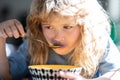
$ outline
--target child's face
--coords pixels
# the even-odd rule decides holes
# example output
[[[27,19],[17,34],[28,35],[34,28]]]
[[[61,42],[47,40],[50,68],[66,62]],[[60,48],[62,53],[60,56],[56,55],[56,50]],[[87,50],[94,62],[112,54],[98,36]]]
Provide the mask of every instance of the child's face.
[[[76,47],[78,42],[79,42],[80,30],[78,26],[76,26],[75,21],[71,18],[61,18],[57,17],[57,18],[50,20],[50,22],[44,22],[42,23],[42,27],[43,33],[49,45],[50,44],[56,45],[61,47],[53,49],[55,52],[61,55],[64,55],[70,52]]]

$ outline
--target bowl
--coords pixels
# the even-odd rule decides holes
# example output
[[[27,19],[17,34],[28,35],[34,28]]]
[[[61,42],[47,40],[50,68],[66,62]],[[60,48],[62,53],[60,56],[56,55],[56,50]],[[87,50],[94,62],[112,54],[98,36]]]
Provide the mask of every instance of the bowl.
[[[75,73],[76,74],[80,74],[82,68],[80,67],[68,65],[31,65],[29,66],[28,67],[28,68],[32,78],[32,80],[67,80],[67,79],[60,77],[58,74],[59,71],[68,72]]]

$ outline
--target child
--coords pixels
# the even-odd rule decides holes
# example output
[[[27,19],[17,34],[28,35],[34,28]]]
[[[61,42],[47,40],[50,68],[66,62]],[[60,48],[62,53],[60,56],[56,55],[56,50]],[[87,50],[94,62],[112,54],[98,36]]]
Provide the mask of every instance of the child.
[[[110,37],[110,25],[108,16],[104,13],[104,11],[100,6],[96,0],[43,0],[33,0],[33,3],[30,10],[30,14],[29,14],[27,19],[28,35],[27,33],[28,38],[20,47],[16,53],[10,55],[7,60],[5,55],[5,51],[4,48],[0,48],[0,57],[2,64],[0,64],[0,68],[4,73],[5,74],[1,73],[1,76],[7,75],[10,80],[11,77],[16,80],[20,80],[25,77],[30,77],[29,74],[28,67],[29,65],[46,64],[54,64],[73,65],[82,67],[83,69],[79,76],[69,73],[60,72],[59,76],[67,78],[69,80],[88,80],[86,79],[95,80],[108,80],[106,79],[116,80],[120,78],[120,54]],[[0,44],[0,47],[4,46],[6,38],[14,36],[16,38],[26,35],[23,29],[21,24],[16,20],[10,20],[2,23],[1,22],[0,29],[1,34],[0,41],[3,44]],[[4,68],[3,65],[7,65]],[[38,42],[41,40],[43,42]],[[57,46],[56,48],[53,46]]]

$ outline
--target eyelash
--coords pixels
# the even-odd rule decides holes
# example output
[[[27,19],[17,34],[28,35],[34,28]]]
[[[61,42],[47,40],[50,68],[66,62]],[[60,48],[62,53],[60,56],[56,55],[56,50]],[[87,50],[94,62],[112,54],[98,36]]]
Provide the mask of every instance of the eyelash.
[[[66,29],[70,29],[74,27],[72,26],[64,26],[63,28]],[[54,29],[54,28],[50,26],[46,26],[47,29]]]
[[[46,26],[47,29],[52,29],[54,28],[50,26]]]
[[[64,26],[65,29],[69,29],[73,28],[73,26]]]

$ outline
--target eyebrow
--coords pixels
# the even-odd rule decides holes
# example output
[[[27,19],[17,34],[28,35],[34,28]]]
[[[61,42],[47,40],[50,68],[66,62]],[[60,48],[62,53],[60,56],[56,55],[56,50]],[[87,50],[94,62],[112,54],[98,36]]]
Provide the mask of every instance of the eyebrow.
[[[50,25],[47,23],[42,23],[42,25]]]
[[[65,24],[63,25],[70,26],[76,26],[76,24]]]

